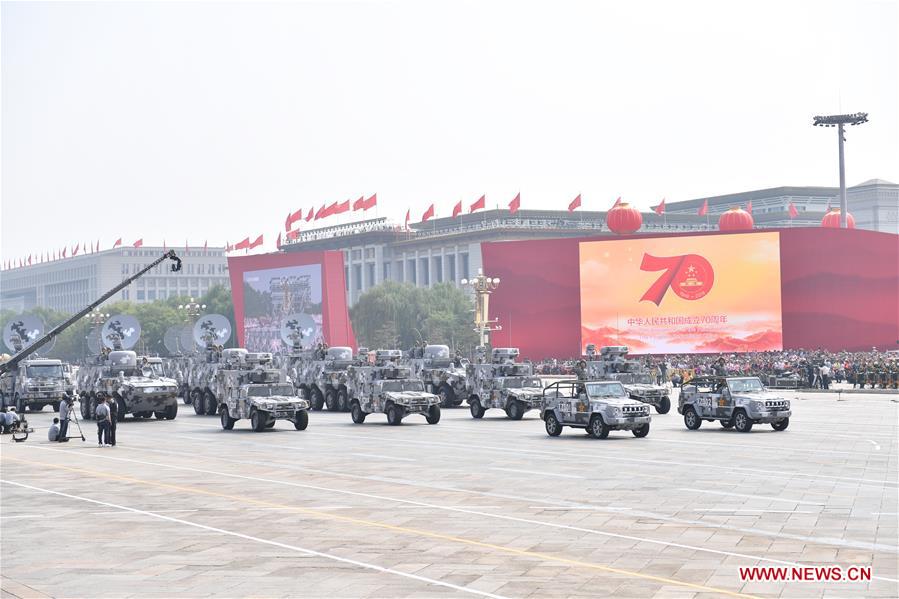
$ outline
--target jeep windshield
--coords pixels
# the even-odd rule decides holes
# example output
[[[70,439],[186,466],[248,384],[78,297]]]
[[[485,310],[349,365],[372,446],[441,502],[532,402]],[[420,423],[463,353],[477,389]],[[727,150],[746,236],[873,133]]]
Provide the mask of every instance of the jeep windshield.
[[[329,348],[327,351],[327,357],[329,360],[340,361],[353,361],[353,354],[351,348]]]
[[[449,360],[450,356],[449,349],[447,346],[427,346],[425,349],[425,357],[427,358],[439,360]]]
[[[63,374],[61,365],[54,365],[30,365],[26,367],[26,373],[29,378],[61,378]]]
[[[419,391],[420,392],[424,391],[423,382],[419,380],[396,380],[392,381],[384,381],[381,386],[382,391],[388,392]]]
[[[252,397],[290,396],[295,396],[295,389],[290,385],[249,385],[247,391],[247,396]]]
[[[733,393],[754,393],[764,391],[764,387],[758,378],[752,377],[753,378],[732,379],[728,380],[728,386],[732,394]]]
[[[504,378],[502,384],[503,388],[523,388],[532,387],[541,388],[542,384],[538,378],[530,377],[512,377],[508,378]]]
[[[588,383],[586,386],[588,395],[591,397],[626,397],[627,393],[621,383],[617,382],[597,382],[595,383]]]

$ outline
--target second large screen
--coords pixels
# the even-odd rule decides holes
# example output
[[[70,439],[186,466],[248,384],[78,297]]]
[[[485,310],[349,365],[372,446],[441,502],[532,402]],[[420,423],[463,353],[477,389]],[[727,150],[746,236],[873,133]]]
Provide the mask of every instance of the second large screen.
[[[782,350],[781,294],[779,233],[763,233],[750,235],[715,235],[581,242],[579,248],[581,302],[581,346],[627,345],[633,353],[686,353]]]

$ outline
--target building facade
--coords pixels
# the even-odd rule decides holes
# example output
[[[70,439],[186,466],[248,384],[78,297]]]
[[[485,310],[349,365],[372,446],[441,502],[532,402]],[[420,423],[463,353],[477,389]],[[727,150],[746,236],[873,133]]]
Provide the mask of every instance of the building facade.
[[[20,312],[36,307],[47,308],[67,313],[74,313],[128,277],[136,273],[165,252],[163,247],[119,248],[112,249],[6,270],[0,273],[0,308]],[[176,251],[183,261],[182,272],[172,272],[167,261],[159,265],[109,300],[142,303],[182,296],[200,297],[215,285],[230,287],[224,248],[191,248]]]

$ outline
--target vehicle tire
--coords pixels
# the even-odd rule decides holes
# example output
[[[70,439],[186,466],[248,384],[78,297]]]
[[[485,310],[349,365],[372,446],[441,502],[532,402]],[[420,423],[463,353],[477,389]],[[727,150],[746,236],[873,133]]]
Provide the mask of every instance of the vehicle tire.
[[[274,428],[276,421],[274,420],[272,420],[266,424],[265,428],[270,429]]]
[[[26,405],[24,400],[19,394],[15,394],[15,404],[17,412],[20,416],[25,413],[26,409]]]
[[[594,415],[588,425],[590,435],[598,439],[604,439],[608,437],[610,430],[599,415]]]
[[[191,404],[193,408],[196,415],[204,415],[205,411],[204,394],[202,390],[198,389],[194,389],[190,392],[191,400]]]
[[[310,393],[311,397],[311,405],[313,410],[318,411],[322,410],[324,405],[324,397],[321,391],[317,388],[312,388]]]
[[[300,385],[298,388],[299,396],[306,401],[310,401],[310,392],[308,388],[304,385]]]
[[[692,406],[688,406],[684,412],[684,422],[686,427],[690,430],[696,430],[701,427],[702,421]]]
[[[403,412],[402,408],[394,404],[390,404],[392,405],[388,406],[386,412],[388,424],[395,426],[401,425],[403,416]]]
[[[553,411],[547,411],[544,417],[545,427],[546,431],[549,436],[555,437],[560,435],[562,431],[562,426],[558,420],[558,419]]]
[[[337,393],[337,401],[338,411],[345,412],[349,410],[349,405],[348,401],[347,392],[345,389],[341,388]]]
[[[507,417],[513,420],[521,420],[524,414],[524,409],[519,401],[514,399],[509,402],[506,411]]]
[[[294,425],[296,430],[301,431],[306,429],[308,425],[309,420],[309,416],[307,410],[300,410],[295,413]]]
[[[631,430],[634,437],[641,438],[645,437],[649,434],[650,430],[650,423],[647,423],[635,428]]]
[[[120,422],[124,421],[125,419],[127,408],[125,401],[122,397],[116,397],[115,399],[117,406],[117,421]]]
[[[166,407],[164,412],[164,416],[166,420],[172,420],[176,418],[178,410],[178,405],[176,400],[176,402]],[[121,409],[118,414],[122,414]]]
[[[363,424],[366,417],[366,415],[362,410],[359,401],[354,400],[351,407],[351,413],[352,421],[357,424]]]
[[[235,419],[231,418],[227,408],[221,409],[221,423],[223,430],[232,430],[236,421]]]
[[[204,394],[204,410],[206,415],[215,415],[217,412],[218,404],[215,396],[210,390],[206,390]]]
[[[96,395],[92,395],[89,401],[88,409],[89,411],[88,419],[96,419],[96,410],[98,402]]]
[[[53,402],[51,405],[53,409],[54,412],[58,412],[59,410],[59,408],[60,402]]]
[[[440,406],[444,408],[449,408],[457,404],[456,395],[454,390],[447,382],[442,383],[437,391],[437,394],[440,398]]]
[[[154,414],[155,419],[160,420],[164,419],[165,415],[165,413],[160,411],[155,411]]]
[[[735,430],[744,433],[751,431],[753,424],[744,410],[740,409],[734,413],[733,419]]]
[[[734,422],[732,418],[731,419],[725,420],[720,421],[720,425],[725,429],[730,429],[734,427]]]
[[[328,410],[334,412],[338,411],[339,406],[338,404],[337,395],[336,391],[332,388],[328,388],[325,392],[324,396],[325,398],[325,404]]]
[[[90,397],[85,394],[79,397],[79,405],[81,416],[83,420],[90,420]]]
[[[470,398],[469,401],[470,412],[472,417],[476,419],[480,419],[484,417],[485,409],[481,405],[477,398]]]
[[[772,428],[776,431],[782,431],[787,429],[789,425],[789,418],[785,418],[777,422],[771,424]]]
[[[670,398],[666,397],[663,397],[660,402],[659,406],[655,407],[658,414],[666,414],[670,411],[671,405]]]
[[[429,425],[431,425],[439,423],[441,416],[441,410],[440,406],[435,404],[430,407],[426,416],[426,420]]]
[[[267,422],[267,418],[261,411],[254,410],[251,414],[251,423],[252,429],[256,432],[261,432],[265,430]]]
[[[185,388],[182,394],[182,400],[185,405],[191,405],[192,403],[191,391],[189,389]]]

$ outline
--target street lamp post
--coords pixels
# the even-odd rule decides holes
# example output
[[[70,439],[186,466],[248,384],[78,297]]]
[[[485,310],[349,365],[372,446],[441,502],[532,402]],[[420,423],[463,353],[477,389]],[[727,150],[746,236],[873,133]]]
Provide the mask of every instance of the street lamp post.
[[[474,290],[476,302],[475,313],[475,330],[479,335],[479,348],[486,348],[488,341],[488,333],[492,331],[498,331],[503,328],[497,324],[497,320],[489,320],[489,298],[491,293],[497,288],[500,283],[500,278],[492,278],[484,275],[482,269],[479,269],[476,277],[472,279],[463,279],[460,281],[461,285],[470,287]]]
[[[85,319],[91,324],[97,336],[100,350],[102,348],[102,342],[101,333],[103,324],[110,318],[110,314],[102,312],[97,308],[85,315]]]
[[[844,126],[848,124],[853,126],[862,124],[868,121],[868,113],[859,113],[835,115],[813,117],[813,126],[834,127],[838,128],[839,173],[840,189],[840,228],[847,228],[847,205],[845,177],[844,142]]]
[[[192,296],[187,303],[178,305],[177,309],[182,312],[184,316],[183,319],[185,323],[189,323],[199,317],[206,308],[206,304],[201,304],[196,302]],[[180,348],[181,338],[179,334],[177,341],[180,351],[187,348]]]

